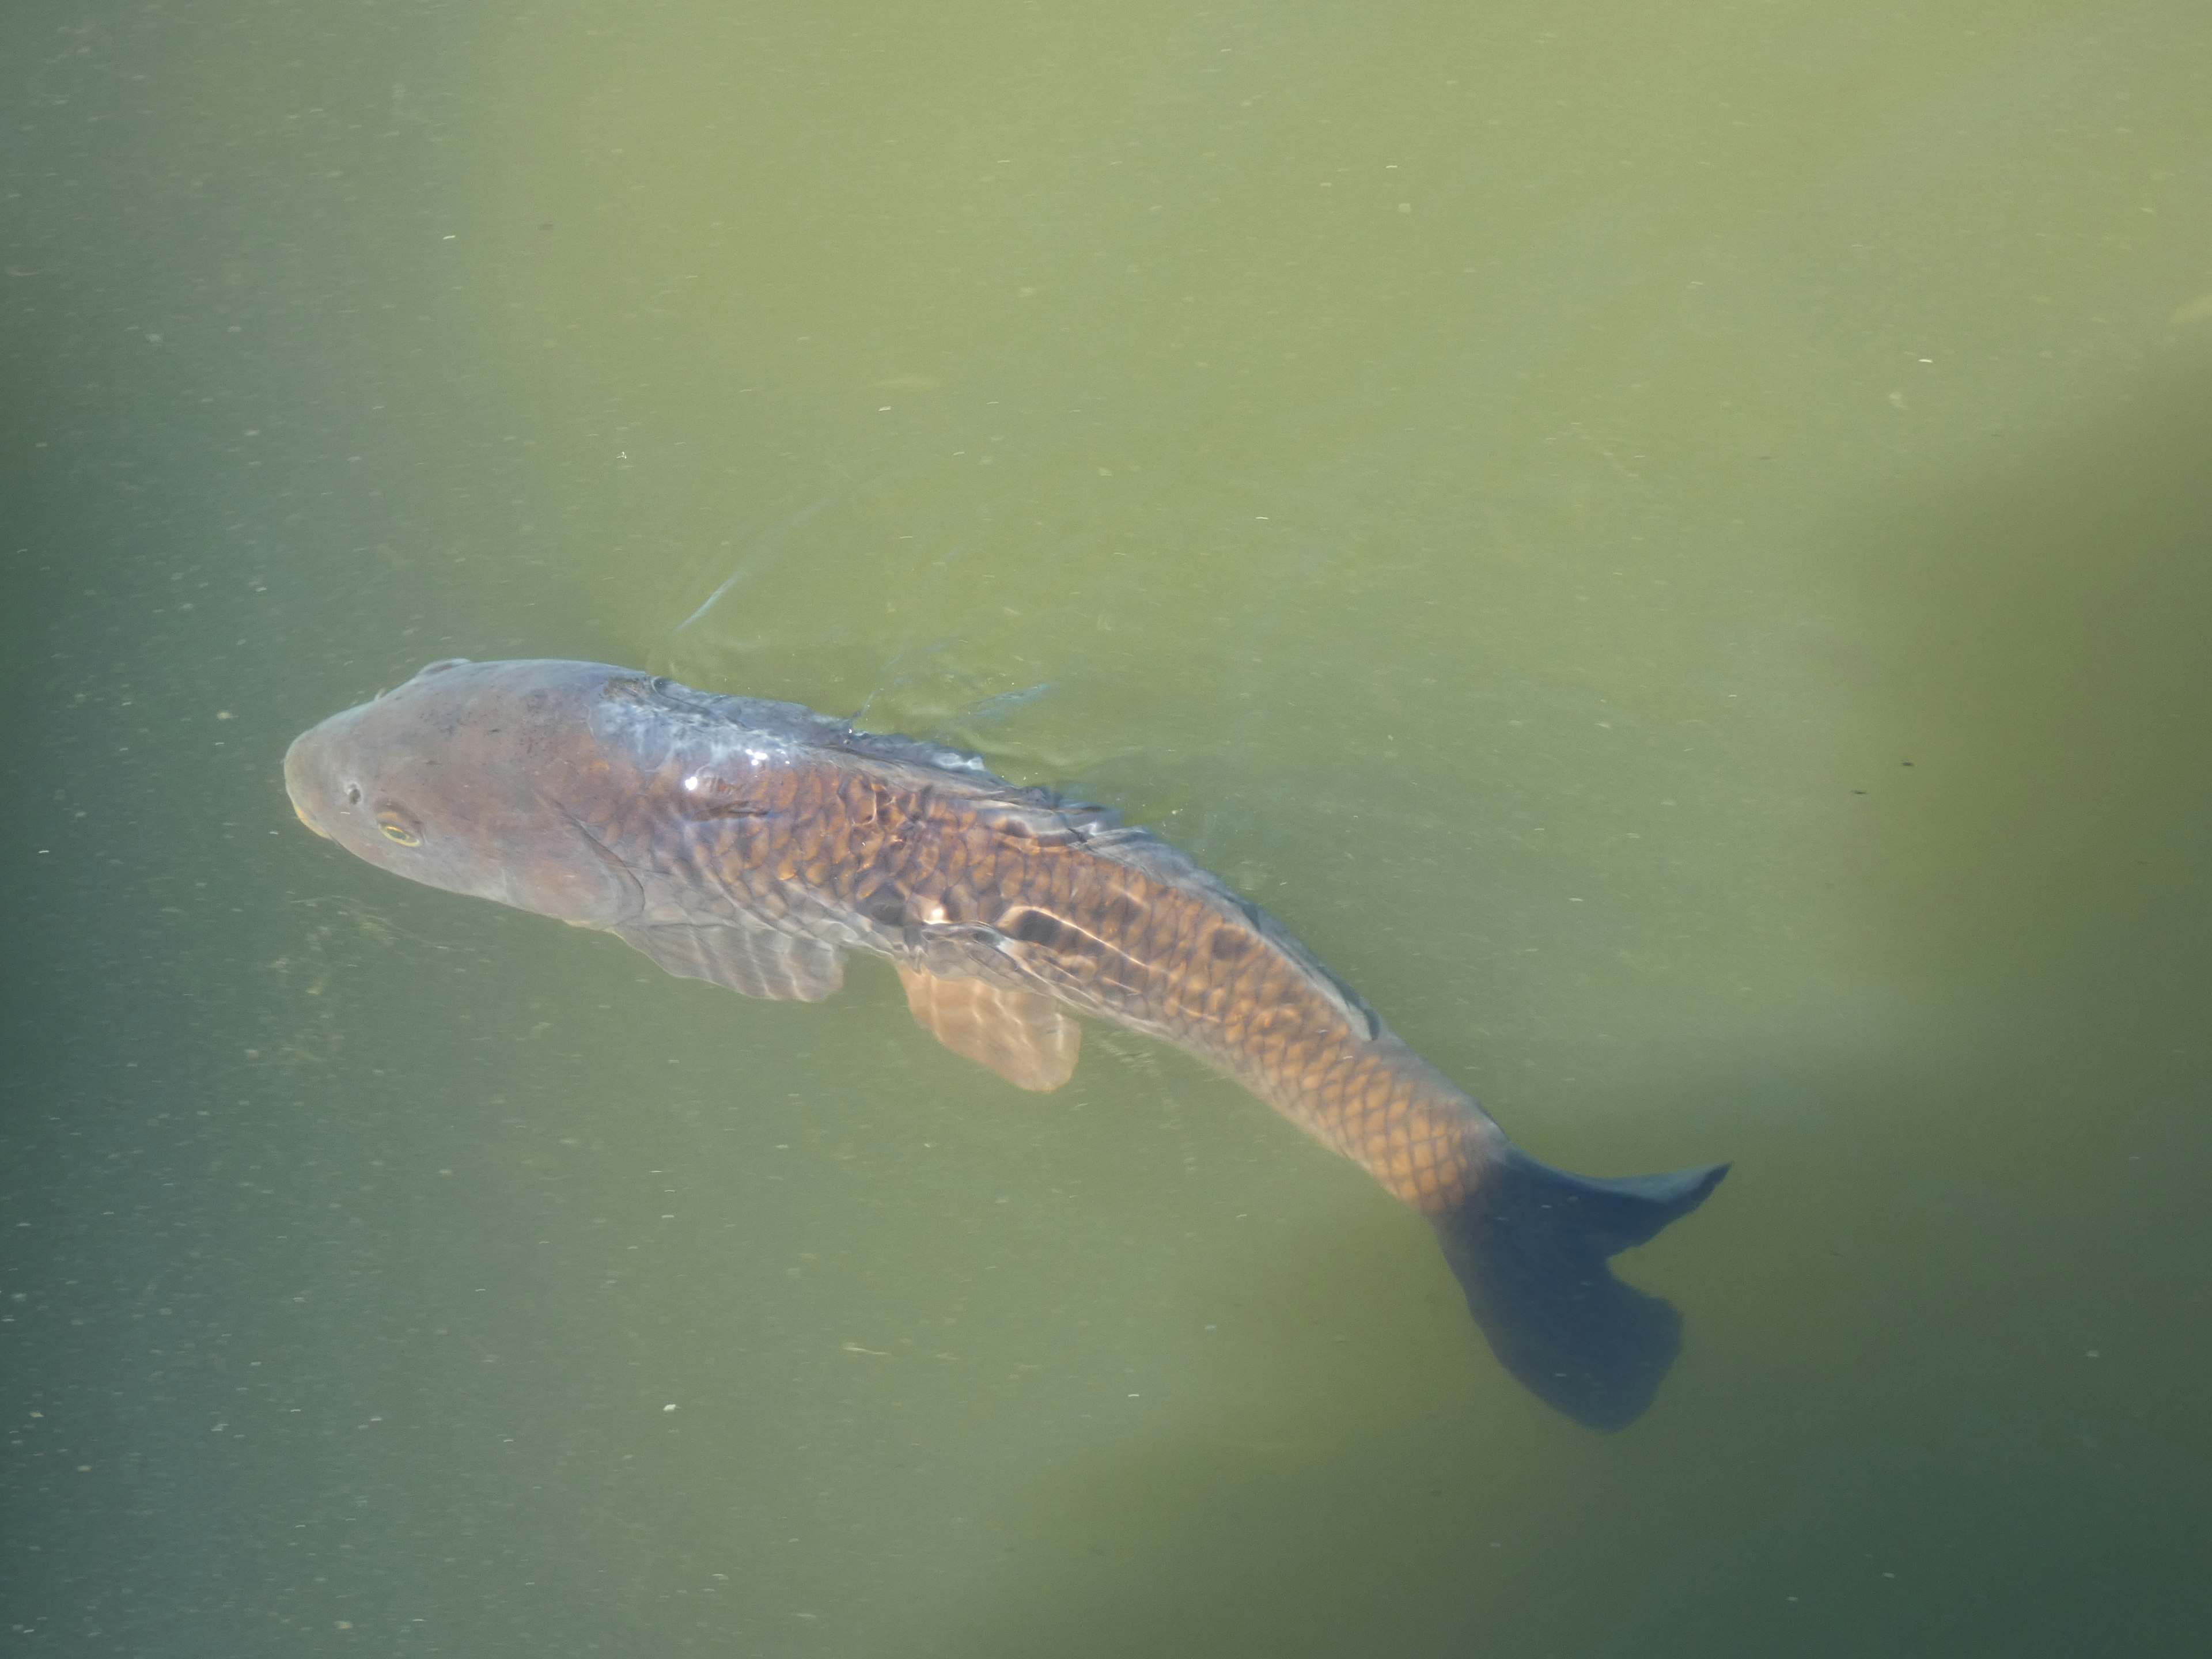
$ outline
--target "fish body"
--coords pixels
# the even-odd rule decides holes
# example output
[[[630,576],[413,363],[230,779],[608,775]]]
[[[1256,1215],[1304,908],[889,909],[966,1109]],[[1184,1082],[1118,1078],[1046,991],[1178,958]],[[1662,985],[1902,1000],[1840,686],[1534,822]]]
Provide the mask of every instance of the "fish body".
[[[302,733],[284,761],[288,793],[306,825],[394,874],[616,933],[669,970],[757,997],[818,1001],[836,991],[852,952],[889,957],[917,1019],[947,1045],[1029,1090],[1056,1089],[1073,1073],[1085,1015],[1174,1042],[1237,1080],[1430,1219],[1490,1344],[1516,1376],[1555,1407],[1595,1428],[1623,1427],[1645,1409],[1680,1346],[1679,1315],[1613,1278],[1606,1260],[1704,1201],[1726,1166],[1615,1182],[1575,1176],[1538,1164],[1272,918],[1168,843],[1097,808],[1006,783],[969,755],[908,738],[869,733],[796,704],[708,694],[621,667],[569,661],[434,663],[405,684]]]

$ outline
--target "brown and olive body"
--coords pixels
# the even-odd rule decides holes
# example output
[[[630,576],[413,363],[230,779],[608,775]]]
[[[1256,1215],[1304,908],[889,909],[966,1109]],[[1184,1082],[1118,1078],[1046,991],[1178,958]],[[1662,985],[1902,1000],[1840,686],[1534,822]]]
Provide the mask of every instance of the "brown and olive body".
[[[760,748],[678,742],[659,754],[629,744],[600,745],[580,765],[607,768],[572,811],[613,858],[633,871],[648,870],[646,918],[664,926],[743,918],[835,948],[858,947],[891,957],[915,994],[918,977],[1038,996],[1172,1041],[1229,1073],[1419,1209],[1437,1210],[1462,1198],[1496,1129],[1480,1110],[1272,924],[1158,839],[1120,826],[1097,808],[1070,806],[966,768],[956,772],[841,731],[846,747]],[[633,682],[616,697],[696,709],[698,694]],[[716,698],[714,714],[748,713],[772,730],[803,710]],[[1015,1004],[1035,1024],[1053,1016]]]
[[[1612,1278],[1604,1261],[1703,1201],[1725,1166],[1607,1182],[1552,1170],[1520,1152],[1474,1101],[1413,1051],[1276,922],[1166,843],[1102,810],[1006,784],[970,757],[908,738],[868,734],[794,704],[714,696],[606,665],[546,662],[433,664],[405,685],[303,733],[286,756],[286,785],[302,822],[368,860],[416,880],[615,933],[670,970],[759,997],[817,1000],[836,991],[850,951],[890,957],[916,1018],[945,1043],[1029,1089],[1054,1089],[1072,1074],[1080,1040],[1072,1012],[1112,1021],[1180,1045],[1238,1080],[1430,1218],[1492,1346],[1521,1379],[1557,1407],[1595,1427],[1621,1427],[1646,1406],[1679,1345],[1679,1315]]]

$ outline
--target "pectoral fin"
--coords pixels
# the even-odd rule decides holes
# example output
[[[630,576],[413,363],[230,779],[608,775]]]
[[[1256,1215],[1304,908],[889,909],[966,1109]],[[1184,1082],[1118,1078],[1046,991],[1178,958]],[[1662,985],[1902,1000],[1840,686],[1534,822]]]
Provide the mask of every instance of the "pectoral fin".
[[[734,922],[701,925],[675,924],[622,927],[611,930],[672,974],[720,984],[742,994],[763,999],[819,1001],[834,994],[842,985],[842,959],[836,949],[828,944],[756,925]]]
[[[1048,994],[993,985],[975,978],[950,979],[902,966],[898,970],[915,1019],[952,1051],[983,1063],[1018,1087],[1035,1091],[1055,1091],[1069,1080],[1077,1061],[1081,1027]]]

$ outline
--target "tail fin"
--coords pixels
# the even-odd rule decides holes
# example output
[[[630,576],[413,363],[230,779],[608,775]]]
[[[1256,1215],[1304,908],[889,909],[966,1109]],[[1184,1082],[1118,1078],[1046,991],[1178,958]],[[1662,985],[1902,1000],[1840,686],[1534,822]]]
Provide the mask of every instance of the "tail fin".
[[[1645,1241],[1702,1203],[1728,1171],[1725,1164],[1636,1178],[1602,1180],[1554,1170],[1510,1146],[1461,1205],[1431,1218],[1474,1316],[1497,1357],[1516,1378],[1550,1406],[1589,1427],[1609,1431],[1626,1427],[1646,1410],[1680,1349],[1681,1319],[1674,1308],[1613,1278],[1607,1258]]]

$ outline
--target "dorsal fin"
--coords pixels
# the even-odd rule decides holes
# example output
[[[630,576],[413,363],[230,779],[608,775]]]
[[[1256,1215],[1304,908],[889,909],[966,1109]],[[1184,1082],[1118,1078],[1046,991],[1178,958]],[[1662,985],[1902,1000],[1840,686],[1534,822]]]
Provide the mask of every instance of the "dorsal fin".
[[[1004,987],[973,978],[949,979],[902,965],[898,969],[915,1018],[950,1049],[988,1066],[1019,1088],[1041,1092],[1056,1090],[1068,1081],[1077,1063],[1081,1027],[1048,994]]]

